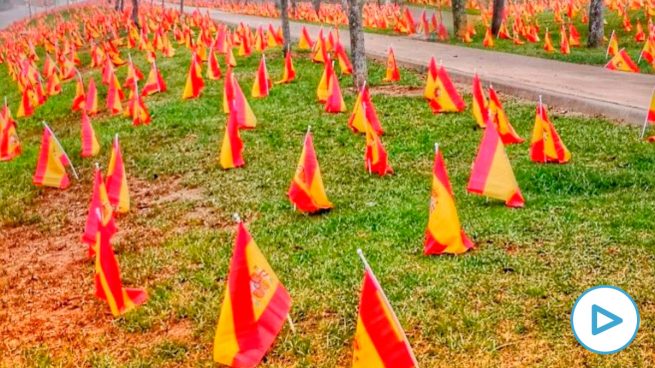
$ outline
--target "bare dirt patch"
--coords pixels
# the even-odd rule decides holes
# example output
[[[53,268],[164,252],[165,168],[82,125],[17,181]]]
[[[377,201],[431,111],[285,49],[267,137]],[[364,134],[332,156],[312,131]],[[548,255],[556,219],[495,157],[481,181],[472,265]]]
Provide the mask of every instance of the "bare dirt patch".
[[[192,333],[191,325],[184,321],[171,321],[171,325],[158,326],[156,331],[130,334],[118,328],[106,305],[93,296],[93,260],[88,258],[86,246],[80,240],[85,224],[92,183],[83,181],[64,191],[45,189],[38,200],[25,210],[37,213],[42,220],[34,224],[0,228],[0,351],[0,364],[17,365],[24,351],[34,347],[45,346],[53,356],[72,353],[79,358],[90,351],[103,351],[111,346],[111,354],[119,358],[131,349],[154,344],[167,338],[188,339]],[[204,207],[202,190],[184,188],[178,179],[160,179],[151,182],[130,179],[132,208],[130,213],[117,219],[119,230],[113,241],[135,250],[141,247],[144,239],[149,239],[149,247],[161,243],[174,228],[155,228],[144,225],[143,219],[162,215],[166,207],[180,201],[193,202],[192,209],[182,215],[195,225],[203,226],[207,217],[213,213],[212,209]],[[167,274],[172,274],[175,270],[167,270]]]
[[[415,97],[423,95],[423,87],[406,86],[391,84],[387,85],[383,85],[375,86],[370,88],[370,93],[373,95],[382,95],[400,97]]]

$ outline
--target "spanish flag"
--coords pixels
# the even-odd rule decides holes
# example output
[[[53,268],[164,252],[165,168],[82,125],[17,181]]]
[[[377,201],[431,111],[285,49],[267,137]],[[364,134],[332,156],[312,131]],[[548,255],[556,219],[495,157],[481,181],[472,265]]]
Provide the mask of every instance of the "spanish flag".
[[[366,124],[366,139],[365,162],[365,166],[368,172],[377,174],[381,176],[393,173],[393,169],[388,162],[388,156],[380,138],[372,127],[368,124]]]
[[[323,30],[321,29],[319,33],[318,40],[314,45],[313,50],[312,61],[316,63],[326,63],[328,60],[328,52],[326,49],[326,44],[325,39],[323,35]]]
[[[263,53],[259,66],[255,76],[254,82],[251,91],[251,96],[257,98],[267,97],[269,95],[269,91],[272,86],[272,82],[269,77],[266,65],[265,55]]]
[[[461,227],[450,182],[442,155],[437,146],[435,146],[435,154],[432,181],[432,188],[429,215],[429,220],[425,234],[424,249],[424,254],[428,255],[433,254],[462,254],[474,246]]]
[[[0,112],[0,161],[9,161],[18,156],[22,151],[17,132],[17,127],[5,100],[5,104]]]
[[[359,309],[353,346],[353,368],[412,368],[418,365],[408,340],[385,294],[373,272],[360,250],[357,250],[365,265],[365,269],[360,298]]]
[[[565,26],[563,25],[562,24],[560,31],[560,53],[564,55],[567,55],[571,53],[570,48],[569,39],[567,35]]]
[[[110,243],[111,233],[107,226],[99,225],[99,239],[96,246],[95,259],[95,273],[94,277],[95,285],[95,294],[98,299],[106,301],[109,305],[112,315],[116,317],[125,313],[144,303],[148,297],[147,293],[144,289],[130,288],[124,288],[122,282],[120,275],[119,265],[116,259],[113,248]]]
[[[76,84],[76,90],[71,109],[74,111],[80,110],[84,108],[85,106],[85,102],[86,98],[85,93],[83,82],[81,76],[78,76],[78,78]]]
[[[124,96],[118,80],[114,74],[111,82],[109,84],[107,91],[106,104],[107,108],[112,115],[118,114],[123,111],[122,100]]]
[[[138,69],[130,58],[130,60],[128,64],[126,80],[123,86],[126,88],[130,88],[137,82],[143,79],[143,73]]]
[[[552,52],[555,50],[552,42],[548,28],[546,28],[546,30],[544,38],[544,44],[543,49],[547,52]]]
[[[233,114],[238,124],[239,129],[254,129],[256,126],[257,120],[238,82],[232,72],[231,68],[228,68],[226,75],[224,86],[223,103],[223,108],[225,113]]]
[[[429,102],[432,109],[433,113],[454,112],[460,112],[464,110],[466,106],[462,98],[457,91],[444,67],[439,67],[436,83],[436,87],[434,92],[435,98]]]
[[[523,207],[524,201],[503,144],[494,124],[488,124],[478,150],[477,156],[473,164],[472,170],[467,189],[470,193],[483,195],[492,198],[503,200],[508,207]]]
[[[620,71],[637,73],[639,72],[639,68],[630,57],[625,50],[626,49],[621,49],[605,66],[606,69]]]
[[[336,41],[335,48],[335,56],[337,59],[339,66],[341,75],[352,75],[353,67],[343,46],[339,41]]]
[[[157,93],[164,93],[167,89],[166,85],[162,76],[156,65],[157,64],[153,60],[152,65],[145,84],[142,89],[142,96],[148,96]]]
[[[240,137],[236,112],[231,112],[228,117],[222,143],[221,149],[219,155],[219,163],[223,169],[227,169],[236,168],[244,165],[244,161],[242,157],[243,143]],[[235,106],[231,109],[234,110]]]
[[[366,133],[366,126],[371,126],[374,131],[377,135],[382,135],[384,132],[377,115],[376,110],[372,102],[367,86],[365,84],[361,89],[359,93],[348,122],[348,126],[354,133]]]
[[[313,41],[312,41],[308,31],[305,26],[302,26],[301,31],[300,40],[299,38],[298,48],[302,50],[311,50],[313,46]]]
[[[492,33],[490,27],[487,27],[483,41],[483,47],[488,48],[493,48],[494,46],[494,41]]]
[[[33,115],[35,110],[35,106],[34,102],[36,94],[32,86],[28,84],[24,89],[22,93],[21,102],[18,109],[16,114],[17,118],[25,117],[29,117]]]
[[[333,73],[334,75],[333,68],[333,63],[329,59],[329,54],[327,57],[328,61],[324,63],[324,68],[323,73],[319,81],[316,93],[318,101],[321,102],[326,102],[328,97],[330,93],[329,85],[329,81]]]
[[[118,135],[116,135],[112,146],[112,150],[106,176],[106,189],[109,200],[116,213],[124,214],[128,212],[130,207],[130,200],[126,172],[122,157],[122,153],[119,144]]]
[[[331,209],[334,205],[327,199],[317,158],[313,143],[311,132],[308,131],[305,137],[304,144],[296,172],[292,180],[288,193],[289,199],[295,208],[302,212],[309,213],[314,213]]]
[[[569,161],[572,156],[564,144],[556,131],[554,126],[548,117],[546,106],[540,102],[537,107],[534,127],[531,142],[530,153],[531,161],[539,163],[546,163],[550,162],[557,163],[565,163]]]
[[[68,157],[52,132],[49,127],[45,126],[43,134],[35,173],[33,177],[33,184],[40,186],[45,186],[63,189],[67,188],[70,183],[65,167],[71,164]]]
[[[62,89],[61,87],[61,83],[56,73],[53,73],[52,75],[48,77],[46,84],[46,93],[50,96],[54,96],[60,94]]]
[[[291,52],[289,49],[286,53],[284,63],[284,67],[282,79],[276,82],[276,84],[287,83],[289,83],[295,79],[296,74],[294,66],[292,61]]]
[[[429,61],[427,78],[426,85],[424,91],[424,97],[430,101],[436,99],[437,82],[439,71],[436,60],[433,56]]]
[[[499,134],[504,145],[514,144],[518,144],[524,141],[515,131],[513,127],[510,123],[498,96],[492,85],[489,88],[489,116],[496,126]]]
[[[227,280],[226,290],[215,335],[213,354],[214,361],[234,368],[249,368],[257,366],[272,345],[288,317],[291,305],[291,298],[248,232],[244,224],[239,222]]]
[[[477,123],[480,128],[485,128],[487,123],[489,119],[489,114],[488,103],[486,98],[484,92],[481,82],[477,73],[476,72],[473,78],[472,93],[472,113]]]
[[[395,82],[400,80],[400,73],[397,65],[393,48],[390,47],[388,50],[386,67],[386,71],[385,78],[382,80],[385,82]]]
[[[115,234],[117,230],[113,216],[113,211],[101,173],[100,168],[96,166],[94,174],[94,179],[93,190],[89,206],[84,233],[81,240],[88,245],[88,253],[90,258],[95,255],[95,246],[97,245],[100,226],[105,226],[105,235],[111,237]]]
[[[81,129],[81,156],[85,158],[94,156],[98,154],[100,150],[99,144],[89,118],[86,112],[82,112]]]
[[[347,111],[347,108],[340,88],[338,78],[332,69],[332,73],[328,80],[328,84],[329,94],[325,103],[325,111],[329,113],[339,113]]]
[[[208,79],[213,80],[220,80],[222,73],[217,58],[212,48],[210,48],[207,63],[207,75]]]
[[[93,78],[91,77],[88,84],[86,95],[86,99],[84,105],[84,111],[89,115],[95,115],[98,111],[98,102],[97,89]]]
[[[198,56],[195,52],[192,56],[192,58],[188,73],[184,90],[182,98],[185,99],[195,98],[199,97],[201,92],[204,87],[204,82],[202,76],[201,68],[201,64]]]

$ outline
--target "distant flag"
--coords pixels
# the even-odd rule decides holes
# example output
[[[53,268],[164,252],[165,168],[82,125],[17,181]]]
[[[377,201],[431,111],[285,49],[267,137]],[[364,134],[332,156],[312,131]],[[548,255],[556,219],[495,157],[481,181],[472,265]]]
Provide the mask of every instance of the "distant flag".
[[[564,144],[556,131],[554,126],[548,117],[546,106],[541,102],[541,96],[536,111],[535,123],[531,140],[530,155],[532,162],[545,163],[551,162],[558,163],[566,163],[571,159],[571,154]]]
[[[329,94],[325,103],[325,111],[331,113],[339,113],[347,111],[347,108],[344,101],[336,74],[332,67],[332,73],[328,80],[328,86]]]
[[[335,45],[334,52],[336,58],[340,69],[341,75],[351,75],[353,71],[353,67],[344,48],[342,44],[337,40]]]
[[[365,133],[367,125],[371,126],[377,135],[382,135],[384,132],[379,121],[376,110],[371,100],[366,83],[360,90],[348,121],[348,126],[354,133]]]
[[[494,39],[490,27],[487,27],[483,41],[483,47],[488,48],[493,48],[494,46]]]
[[[552,42],[548,28],[547,27],[545,32],[544,39],[544,44],[543,49],[547,52],[552,52],[555,50]]]
[[[281,80],[274,83],[278,84],[285,83],[289,83],[295,79],[296,73],[292,60],[291,52],[292,51],[288,50],[285,55],[283,75]]]
[[[98,98],[96,85],[93,77],[90,77],[85,98],[84,109],[87,115],[95,115],[98,111]]]
[[[114,209],[116,213],[124,214],[128,212],[130,207],[130,199],[126,173],[117,133],[112,144],[112,149],[109,164],[107,168],[106,181],[106,189],[109,201]]]
[[[262,52],[262,55],[258,69],[256,73],[253,85],[251,91],[251,97],[258,98],[267,97],[272,86],[272,82],[267,71],[265,55]]]
[[[145,125],[149,125],[151,121],[151,117],[147,107],[138,89],[138,85],[135,80],[132,91],[132,95],[128,102],[128,107],[124,114],[132,119],[133,126]]]
[[[302,25],[301,32],[301,33],[299,41],[298,48],[302,50],[310,50],[313,46],[313,42],[306,27]]]
[[[606,60],[609,56],[613,57],[619,52],[619,48],[618,39],[616,34],[614,30],[613,30],[610,37],[607,50],[606,53]]]
[[[32,86],[28,84],[24,89],[22,93],[21,101],[18,109],[16,115],[17,118],[25,117],[29,117],[33,115],[35,111],[35,107],[34,101],[35,97],[35,92]]]
[[[643,28],[640,21],[638,20],[637,22],[635,35],[634,38],[636,42],[644,42],[646,39],[646,35],[643,30]]]
[[[436,99],[437,82],[439,71],[435,58],[431,57],[428,65],[427,74],[427,78],[426,85],[424,89],[424,96],[427,100],[431,101]]]
[[[316,154],[310,129],[309,128],[304,140],[303,148],[296,172],[290,186],[288,193],[289,198],[295,208],[302,212],[310,213],[314,213],[331,209],[333,205],[328,199],[326,195]]]
[[[237,118],[235,112],[230,112],[228,117],[222,143],[219,155],[219,163],[223,169],[230,169],[239,167],[244,165],[244,161],[242,157],[243,143],[240,137]]]
[[[565,26],[563,24],[560,29],[560,53],[564,55],[567,55],[571,53],[570,48],[569,39],[567,35]]]
[[[225,56],[225,64],[231,67],[236,67],[237,65],[236,58],[235,58],[231,44],[230,42],[228,45],[227,52]]]
[[[93,190],[89,205],[87,217],[82,241],[88,245],[88,254],[90,258],[95,255],[96,248],[98,241],[99,233],[101,225],[105,227],[105,236],[111,237],[115,234],[117,230],[113,216],[113,210],[106,189],[99,166],[95,165]]]
[[[445,68],[443,66],[439,67],[436,81],[436,85],[434,93],[434,99],[430,100],[429,103],[433,113],[454,112],[460,112],[464,110],[466,106],[464,101],[457,91],[448,74]]]
[[[15,120],[11,117],[11,112],[8,106],[5,97],[5,102],[0,113],[0,161],[9,161],[20,155],[22,150],[17,132],[17,126]]]
[[[461,227],[450,182],[442,155],[437,145],[435,145],[435,154],[432,179],[432,190],[431,195],[428,226],[425,233],[424,248],[424,254],[460,254],[465,252],[474,246]]]
[[[127,68],[127,74],[125,82],[123,86],[126,88],[130,88],[137,82],[143,79],[143,74],[135,65],[132,60],[131,55],[127,55],[129,56],[129,60]]]
[[[353,368],[411,368],[419,366],[408,340],[383,290],[360,249],[358,249],[358,253],[364,263],[365,269],[359,304],[359,309],[354,340]]]
[[[222,73],[216,55],[214,52],[213,48],[210,48],[208,56],[207,65],[207,75],[208,79],[213,80],[220,80]]]
[[[508,207],[523,207],[524,201],[503,144],[494,124],[487,124],[482,140],[478,149],[478,153],[473,165],[467,189],[471,193],[483,195],[492,198],[503,200]]]
[[[642,140],[644,136],[648,125],[652,125],[655,124],[655,89],[654,89],[651,95],[651,99],[649,105],[649,106],[645,119],[642,129],[641,136]],[[652,136],[648,138],[649,143],[650,142],[655,142],[655,136]]]
[[[480,79],[477,73],[475,73],[473,78],[472,95],[472,113],[477,123],[480,128],[485,128],[489,117],[488,103],[486,98],[484,92]]]
[[[33,179],[33,183],[38,186],[45,186],[63,189],[67,188],[71,184],[65,167],[70,165],[76,178],[77,175],[66,153],[50,128],[44,122],[44,129],[35,172]]]
[[[234,368],[256,367],[270,348],[289,316],[291,305],[291,298],[242,222],[238,219],[238,227],[228,273],[226,289],[214,340],[213,357],[214,361]]]
[[[165,82],[157,66],[155,61],[153,61],[152,65],[145,84],[142,89],[142,96],[148,96],[157,93],[161,93],[166,91],[167,89]]]
[[[380,176],[394,173],[391,166],[388,162],[388,156],[386,151],[380,138],[373,127],[369,124],[365,123],[366,129],[366,139],[365,162],[365,167],[370,174],[374,173]]]
[[[621,49],[605,66],[606,69],[620,71],[637,73],[639,72],[639,68],[629,56],[625,49]]]
[[[107,92],[106,103],[107,108],[112,115],[117,114],[123,111],[122,100],[124,96],[120,85],[116,76],[114,75],[110,82],[108,86]]]
[[[85,158],[94,156],[98,154],[100,150],[100,147],[88,115],[83,110],[82,114],[81,125],[81,156]]]
[[[223,100],[223,108],[225,113],[230,113],[234,115],[240,129],[254,129],[256,126],[257,120],[236,78],[233,74],[231,68],[228,68],[225,78]]]
[[[80,75],[78,73],[78,77],[76,83],[76,89],[74,99],[73,97],[72,110],[75,111],[80,110],[84,108],[85,101],[86,99],[84,87],[82,79]]]
[[[329,84],[330,79],[332,74],[334,74],[333,69],[333,63],[329,59],[327,55],[328,61],[324,63],[324,68],[323,73],[319,81],[319,84],[316,92],[318,101],[322,102],[326,102],[328,97],[330,93]]]
[[[523,143],[524,139],[519,136],[515,131],[508,118],[497,94],[493,86],[489,86],[489,117],[496,126],[498,132],[504,145]]]
[[[60,80],[56,73],[52,73],[48,78],[46,84],[46,93],[50,96],[54,96],[60,94],[62,89]]]
[[[644,44],[638,60],[637,63],[639,63],[640,62],[642,58],[652,65],[655,60],[655,38],[651,37],[648,37],[648,38]]]
[[[202,76],[200,60],[198,55],[194,53],[191,60],[183,94],[182,99],[188,99],[195,98],[199,97],[201,92],[204,87],[204,82]]]
[[[148,297],[147,293],[144,289],[130,288],[123,287],[118,263],[110,242],[111,234],[107,227],[100,225],[99,228],[99,240],[96,246],[95,263],[95,294],[98,299],[106,301],[109,305],[112,315],[116,317],[127,312],[144,303]]]
[[[395,82],[400,80],[400,73],[396,61],[394,52],[392,47],[389,47],[387,55],[386,71],[385,78],[382,80],[385,82]]]

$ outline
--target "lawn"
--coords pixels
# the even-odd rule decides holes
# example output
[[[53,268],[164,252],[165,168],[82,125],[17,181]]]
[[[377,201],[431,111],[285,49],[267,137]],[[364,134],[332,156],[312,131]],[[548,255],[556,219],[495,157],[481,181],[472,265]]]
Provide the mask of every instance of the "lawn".
[[[245,168],[227,171],[219,169],[217,158],[226,119],[221,106],[223,81],[209,81],[200,99],[183,101],[181,96],[191,54],[178,45],[175,58],[157,60],[170,91],[145,98],[154,120],[148,127],[132,127],[127,118],[101,115],[92,120],[103,150],[96,159],[80,159],[79,114],[69,111],[75,85],[67,82],[62,95],[50,98],[31,118],[18,121],[24,152],[19,158],[0,166],[0,271],[0,330],[10,338],[0,345],[5,366],[61,366],[86,365],[95,367],[210,366],[212,341],[224,290],[235,227],[231,215],[239,213],[292,298],[296,334],[285,326],[261,367],[338,367],[349,366],[363,269],[355,249],[362,248],[388,295],[422,367],[617,367],[654,366],[655,271],[655,238],[652,222],[655,199],[655,146],[640,142],[638,129],[620,126],[604,120],[551,113],[555,125],[574,157],[568,165],[540,165],[529,162],[527,142],[507,149],[527,205],[522,209],[508,209],[500,202],[466,194],[465,187],[481,135],[470,112],[434,116],[419,93],[424,77],[406,69],[395,93],[381,93],[384,66],[371,63],[369,73],[374,103],[386,132],[383,139],[396,175],[382,178],[369,175],[364,168],[364,137],[353,134],[346,126],[348,114],[326,115],[314,97],[322,67],[310,62],[306,53],[293,51],[298,80],[290,85],[276,85],[268,98],[249,101],[259,122],[256,130],[243,132]],[[126,286],[145,286],[151,297],[145,305],[119,319],[112,318],[105,304],[93,298],[93,266],[79,240],[90,195],[94,162],[106,169],[111,139],[119,133],[133,200],[131,213],[116,220],[120,229],[114,244]],[[641,309],[642,327],[629,349],[605,358],[588,352],[575,341],[568,323],[573,302],[586,288],[601,284],[616,285],[632,295]],[[428,212],[434,142],[439,142],[449,171],[462,224],[477,246],[464,256],[425,257],[421,252]],[[327,193],[336,207],[328,213],[310,217],[294,211],[286,196],[308,124],[312,130]],[[46,120],[60,139],[81,176],[68,190],[40,189],[30,184],[42,131],[41,121]],[[502,96],[512,123],[520,135],[529,140],[534,118],[534,105]],[[236,76],[248,96],[260,55],[237,58]],[[0,85],[14,111],[20,98],[4,67],[0,70]],[[279,80],[283,61],[279,48],[266,53],[270,75]],[[341,79],[349,109],[355,100],[349,76]],[[142,54],[131,55],[144,73],[150,69]],[[92,75],[99,81],[99,71],[82,68],[85,79]],[[459,86],[467,101],[470,106],[470,86]],[[40,321],[36,308],[40,306],[49,314]],[[82,64],[88,65],[89,55],[82,51]],[[126,75],[123,66],[118,73],[121,83]],[[100,100],[104,103],[105,87],[100,86]],[[49,335],[43,325],[57,331]]]

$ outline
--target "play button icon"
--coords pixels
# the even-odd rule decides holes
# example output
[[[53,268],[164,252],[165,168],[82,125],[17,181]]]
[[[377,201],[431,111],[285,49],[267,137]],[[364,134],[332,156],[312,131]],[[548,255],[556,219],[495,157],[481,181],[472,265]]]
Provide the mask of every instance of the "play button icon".
[[[621,289],[611,286],[599,286],[587,290],[576,300],[571,316],[571,326],[574,334],[579,343],[586,349],[599,354],[611,354],[625,349],[635,338],[640,322],[639,311],[633,299]]]
[[[592,335],[597,335],[606,331],[622,323],[623,319],[618,316],[595,304],[593,304],[591,308],[592,312]]]

